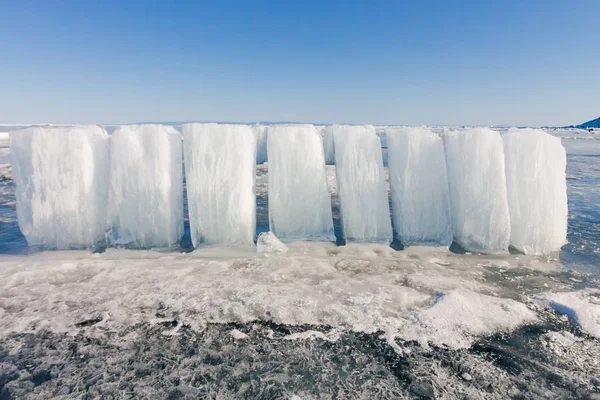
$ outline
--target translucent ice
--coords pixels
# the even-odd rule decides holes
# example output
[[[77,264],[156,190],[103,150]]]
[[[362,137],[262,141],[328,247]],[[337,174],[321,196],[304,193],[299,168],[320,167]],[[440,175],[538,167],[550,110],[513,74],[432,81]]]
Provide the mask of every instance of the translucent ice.
[[[262,164],[268,161],[267,146],[267,132],[268,126],[258,125],[258,124],[253,126],[253,128],[256,132],[257,138],[257,149],[256,164]]]
[[[268,133],[269,170],[268,176],[269,188],[269,210],[270,230],[282,240],[335,240],[332,215],[331,202],[328,191],[323,150],[321,137],[313,125],[282,125],[270,127]]]
[[[452,241],[452,231],[450,221],[447,170],[442,139],[427,128],[410,128],[388,128],[386,132],[388,147],[388,159],[394,227],[400,240],[404,245],[417,244],[425,245],[430,244],[448,246]]]
[[[334,145],[333,130],[331,126],[327,126],[322,129],[323,145],[325,157],[325,161],[327,165],[335,165],[335,154]]]
[[[35,127],[13,132],[11,136],[12,172],[16,187],[17,210],[19,226],[29,245],[50,249],[92,248],[103,244],[105,231],[109,160],[109,137],[103,129],[97,126],[73,126],[71,127]]]
[[[201,124],[194,123],[183,125],[185,171],[191,235],[194,246],[201,244],[252,245],[256,228],[255,170],[256,166],[256,133],[249,125]]]
[[[335,125],[331,127],[334,136],[336,171],[341,213],[342,227],[344,238],[350,241],[365,242],[391,242],[393,236],[389,208],[382,157],[382,152],[380,140],[372,126],[345,126]]]
[[[566,242],[568,208],[566,189],[566,153],[560,139],[552,136],[539,129],[511,129],[503,136],[506,165],[507,193],[511,220],[510,245],[528,254],[543,254],[559,250]]]
[[[444,135],[444,140],[448,172],[451,216],[454,239],[468,251],[489,252],[507,251],[510,234],[510,222],[507,199],[503,142],[499,133],[488,128],[473,128],[475,129],[447,131]]]
[[[154,248],[166,248],[176,246],[183,234],[183,199],[182,150],[181,135],[173,127],[158,125],[128,125],[119,127],[111,136],[110,181],[108,211],[108,226],[111,233],[109,240],[114,244],[126,245],[131,247]]]

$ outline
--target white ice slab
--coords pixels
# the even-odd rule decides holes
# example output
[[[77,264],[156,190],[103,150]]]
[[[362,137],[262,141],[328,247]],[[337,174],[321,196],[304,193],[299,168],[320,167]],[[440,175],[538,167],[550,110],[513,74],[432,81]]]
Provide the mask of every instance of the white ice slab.
[[[454,239],[467,250],[481,252],[499,252],[508,250],[510,231],[510,221],[507,198],[503,142],[499,133],[488,128],[473,128],[475,129],[447,131],[444,135],[444,141],[448,172],[451,215]]]
[[[450,220],[449,201],[447,172],[443,144],[441,137],[433,133],[429,129],[416,127],[407,127],[403,128],[388,128],[386,132],[388,147],[388,161],[390,178],[393,220],[395,230],[403,245],[426,245],[449,246],[452,241],[452,232]]]
[[[335,125],[331,127],[334,136],[335,150],[336,172],[344,238],[350,241],[382,243],[391,241],[393,236],[391,224],[391,220],[383,165],[381,144],[373,126],[345,126]]]
[[[270,229],[278,238],[285,241],[298,240],[335,240],[332,215],[331,202],[328,191],[323,150],[321,136],[313,125],[282,125],[270,127],[268,133],[268,144],[269,162],[268,181],[269,211]]]
[[[103,129],[97,126],[73,126],[71,127],[35,127],[13,132],[11,136],[12,171],[16,187],[15,191],[19,226],[29,245],[49,249],[91,248],[103,245],[105,229],[109,162],[109,137]]]
[[[108,220],[109,240],[112,244],[146,248],[168,248],[177,246],[183,234],[183,199],[182,146],[181,135],[173,127],[158,125],[126,125],[118,128],[111,136],[110,185],[109,189]]]
[[[192,241],[195,247],[201,244],[251,245],[255,236],[256,223],[255,171],[256,165],[256,133],[250,126],[218,124],[185,124],[183,127],[185,168],[190,226]]]
[[[566,153],[560,139],[552,136],[540,129],[519,129],[513,128],[503,135],[506,169],[508,202],[511,220],[511,228],[510,245],[528,254],[544,254],[559,250],[566,242],[568,209],[566,183]]]

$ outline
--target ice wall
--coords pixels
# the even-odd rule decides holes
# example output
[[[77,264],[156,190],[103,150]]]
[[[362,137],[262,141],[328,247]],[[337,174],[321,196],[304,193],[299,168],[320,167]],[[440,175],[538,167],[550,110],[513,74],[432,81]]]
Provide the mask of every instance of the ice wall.
[[[568,211],[566,185],[566,153],[560,139],[552,136],[539,129],[512,129],[502,135],[505,155],[508,202],[510,212],[511,226],[510,245],[528,254],[544,254],[559,250],[566,242]]]
[[[105,229],[108,180],[109,170],[109,137],[103,129],[97,126],[73,126],[71,127],[35,127],[13,132],[11,136],[12,172],[16,187],[15,192],[19,226],[29,245],[49,249],[62,249],[91,248],[103,245]]]
[[[187,186],[187,194],[191,235],[194,246],[202,244],[249,245],[253,244],[256,225],[255,171],[256,165],[256,132],[250,126],[218,124],[184,124],[183,129],[185,170]]]
[[[325,126],[322,130],[323,141],[323,145],[325,157],[325,161],[327,165],[335,165],[335,154],[334,143],[333,130],[331,126]]]
[[[365,242],[391,242],[393,235],[382,158],[381,144],[373,126],[345,126],[335,125],[331,127],[334,138],[336,171],[341,213],[342,227],[344,238],[350,241]]]
[[[448,131],[443,135],[448,171],[450,207],[454,239],[467,250],[481,252],[492,252],[507,251],[510,234],[510,222],[507,198],[503,141],[499,133],[487,128],[477,128],[473,129]]]
[[[177,246],[183,234],[183,199],[182,146],[181,135],[173,127],[158,125],[128,125],[119,127],[111,136],[110,178],[108,212],[109,241],[113,244],[145,248],[168,248]]]
[[[390,128],[386,129],[388,149],[388,161],[390,178],[393,220],[395,231],[403,245],[436,245],[449,246],[452,241],[452,232],[450,220],[448,182],[443,144],[441,137],[424,128]]]
[[[269,170],[268,175],[269,217],[271,231],[281,240],[335,240],[330,197],[328,191],[323,150],[321,136],[313,125],[282,125],[270,127],[268,133]]]
[[[252,127],[256,131],[257,139],[257,149],[256,164],[262,164],[268,162],[267,143],[267,131],[269,127],[257,124]]]

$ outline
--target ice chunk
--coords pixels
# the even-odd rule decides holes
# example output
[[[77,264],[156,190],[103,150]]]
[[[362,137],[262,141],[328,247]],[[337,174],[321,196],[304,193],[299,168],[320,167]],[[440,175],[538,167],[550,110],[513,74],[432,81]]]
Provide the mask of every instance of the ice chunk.
[[[552,136],[539,129],[511,129],[503,136],[506,167],[507,190],[511,224],[510,245],[528,254],[543,254],[559,250],[566,242],[568,212],[566,186],[566,153],[560,139]]]
[[[282,240],[335,240],[331,204],[327,185],[324,156],[322,148],[322,139],[313,125],[282,125],[270,127],[268,133],[269,170],[268,177],[269,212],[270,230]]]
[[[282,242],[271,232],[263,232],[258,235],[257,241],[257,253],[269,253],[273,252],[284,253],[288,251],[288,247]]]
[[[29,245],[49,249],[91,248],[103,245],[105,232],[109,158],[109,137],[103,129],[97,126],[72,126],[70,127],[35,127],[13,132],[11,136],[12,172],[16,187],[17,211],[19,226]]]
[[[382,158],[381,144],[373,126],[345,126],[335,125],[331,127],[334,136],[335,150],[336,173],[340,203],[343,237],[349,241],[366,242],[391,242],[393,236]]]
[[[327,165],[335,165],[335,155],[334,144],[333,131],[330,125],[322,128],[323,144],[325,157],[325,161]]]
[[[507,251],[510,234],[510,222],[507,199],[503,142],[499,133],[488,128],[473,128],[475,129],[447,131],[444,135],[444,140],[448,172],[451,217],[454,239],[467,250],[482,252]]]
[[[110,179],[108,211],[108,227],[111,232],[109,239],[112,243],[145,248],[167,248],[176,246],[183,235],[183,193],[182,150],[181,135],[173,127],[158,125],[128,125],[119,127],[111,136]]]
[[[262,164],[268,162],[267,143],[267,132],[268,128],[267,126],[259,125],[258,124],[253,126],[253,128],[256,132],[257,138],[257,149],[256,164]]]
[[[396,232],[401,242],[405,245],[417,244],[424,245],[430,244],[446,246],[450,245],[452,241],[452,231],[450,221],[448,183],[446,165],[442,138],[425,128],[410,128],[390,128],[386,130],[388,149],[393,221]]]
[[[256,166],[256,133],[250,126],[242,125],[212,124],[195,124],[183,124],[185,170],[191,235],[195,247],[201,244],[252,245],[256,228],[255,170]]]

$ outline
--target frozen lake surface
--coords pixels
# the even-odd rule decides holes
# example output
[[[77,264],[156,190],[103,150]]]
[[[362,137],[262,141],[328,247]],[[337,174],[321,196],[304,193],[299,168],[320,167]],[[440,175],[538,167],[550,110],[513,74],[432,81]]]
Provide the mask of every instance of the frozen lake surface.
[[[442,248],[409,248],[401,251],[384,245],[289,242],[286,254],[257,254],[254,250],[211,247],[191,251],[187,206],[183,250],[163,252],[110,249],[100,254],[81,251],[31,253],[18,229],[7,141],[0,136],[0,397],[13,398],[93,397],[122,398],[150,397],[157,398],[368,398],[537,398],[544,397],[593,398],[600,393],[600,163],[600,139],[582,130],[549,130],[562,139],[567,151],[567,174],[569,209],[568,242],[559,253],[548,256],[462,254]],[[257,170],[257,232],[268,230],[268,165],[258,165]],[[334,166],[328,166],[326,171],[336,234],[340,238],[340,215]]]

